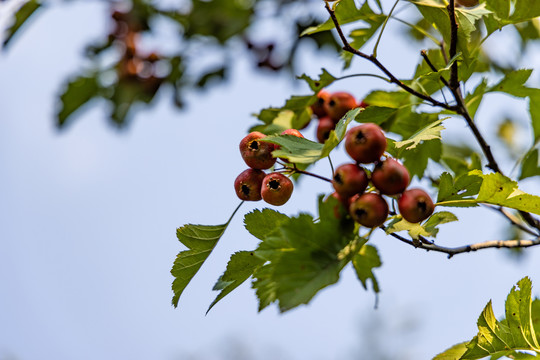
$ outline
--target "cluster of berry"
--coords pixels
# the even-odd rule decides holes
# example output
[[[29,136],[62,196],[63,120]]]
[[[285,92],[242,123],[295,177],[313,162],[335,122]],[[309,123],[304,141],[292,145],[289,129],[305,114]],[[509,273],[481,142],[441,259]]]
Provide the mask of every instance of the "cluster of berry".
[[[142,54],[138,48],[138,44],[140,40],[140,33],[143,29],[143,27],[138,19],[132,13],[115,10],[111,15],[114,22],[114,28],[109,37],[109,41],[117,43],[122,48],[123,52],[122,56],[118,64],[117,70],[119,81],[125,81],[136,82],[142,85],[146,93],[153,94],[156,92],[164,80],[163,77],[157,75],[156,68],[156,63],[162,58],[156,53]]]
[[[267,135],[256,131],[249,134],[241,140],[239,147],[242,158],[249,167],[236,178],[234,185],[237,196],[241,199],[247,201],[257,201],[262,199],[272,205],[280,206],[286,203],[292,195],[293,189],[293,183],[289,178],[278,172],[274,172],[267,174],[263,171],[272,167],[276,163],[277,159],[272,156],[272,152],[280,147],[271,143],[259,141]],[[304,137],[297,129],[289,129],[282,132],[282,135],[290,135]],[[286,158],[281,161],[287,162]]]
[[[317,129],[317,139],[320,143],[324,143],[328,138],[331,131],[334,130],[339,121],[348,111],[358,107],[367,107],[367,104],[362,101],[358,104],[353,95],[347,92],[338,92],[330,93],[323,89],[317,95],[317,100],[311,107],[312,113],[317,117],[319,121]]]
[[[342,165],[335,170],[332,181],[335,192],[332,196],[338,199],[355,221],[364,226],[372,228],[382,225],[386,220],[389,214],[388,204],[382,195],[399,195],[398,204],[399,212],[406,221],[417,223],[427,218],[434,212],[434,205],[430,197],[425,191],[416,188],[407,190],[410,180],[410,176],[408,170],[396,160],[390,157],[382,158],[386,149],[387,141],[382,129],[374,123],[366,123],[349,129],[345,138],[345,150],[355,162]],[[370,176],[366,170],[358,164],[371,164],[375,164]],[[370,181],[379,192],[365,192]]]

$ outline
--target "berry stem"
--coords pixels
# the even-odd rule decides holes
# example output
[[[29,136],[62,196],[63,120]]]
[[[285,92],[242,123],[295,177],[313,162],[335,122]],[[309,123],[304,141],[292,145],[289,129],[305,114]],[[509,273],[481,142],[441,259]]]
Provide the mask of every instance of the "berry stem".
[[[332,183],[332,180],[330,179],[317,174],[312,173],[307,171],[298,169],[296,166],[295,164],[293,168],[289,167],[286,168],[286,172],[290,172],[292,174],[297,173],[306,175],[314,177],[324,181]]]

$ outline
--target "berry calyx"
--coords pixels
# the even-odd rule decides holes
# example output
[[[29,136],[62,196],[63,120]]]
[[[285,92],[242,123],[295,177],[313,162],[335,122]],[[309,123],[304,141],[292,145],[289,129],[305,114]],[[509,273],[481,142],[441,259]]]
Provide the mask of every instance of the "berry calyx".
[[[266,202],[272,205],[279,206],[284,204],[288,201],[292,194],[293,190],[293,184],[291,180],[283,174],[279,173],[272,173],[265,176],[262,183],[261,190],[262,199]]]
[[[347,92],[333,92],[325,105],[325,110],[328,116],[336,123],[349,111],[357,107],[358,105],[356,100],[353,95]]]
[[[373,184],[382,194],[391,195],[402,193],[407,187],[410,181],[410,175],[407,169],[395,159],[391,158],[388,158],[381,162],[377,163],[371,175],[371,180]]]
[[[325,103],[329,102],[330,97],[330,93],[323,89],[319,91],[317,95],[317,99],[315,103],[311,105],[311,109],[313,113],[316,117],[321,118],[327,116],[327,114],[325,108]]]
[[[361,195],[355,195],[351,200],[349,208],[349,212],[354,221],[366,227],[373,228],[382,225],[387,219],[389,212],[387,201],[380,195],[375,193],[366,193]]]
[[[266,175],[262,170],[254,169],[247,169],[238,175],[238,176],[235,180],[234,185],[237,196],[242,200],[247,201],[257,201],[262,199],[261,193],[261,189],[263,181]]]
[[[382,129],[377,125],[373,123],[366,123],[352,128],[347,131],[345,142],[345,147],[346,151],[349,155],[353,159],[359,163],[372,163],[378,161],[386,149],[387,141]]]
[[[259,140],[267,136],[259,132],[252,132],[241,140],[239,147],[241,155],[247,165],[253,169],[267,169],[271,167],[275,164],[276,160],[272,155],[272,153],[275,149],[275,145],[270,143],[259,141]]]
[[[343,198],[348,198],[356,194],[363,193],[367,187],[369,181],[365,170],[356,164],[350,163],[341,165],[336,169],[332,180],[332,184],[337,193]]]
[[[398,201],[398,208],[400,213],[405,220],[412,223],[418,223],[428,218],[433,212],[435,207],[431,198],[423,189],[413,188],[403,192]]]
[[[319,143],[324,143],[329,137],[331,131],[335,129],[335,123],[328,117],[324,117],[319,120],[319,123],[317,129],[317,139]]]

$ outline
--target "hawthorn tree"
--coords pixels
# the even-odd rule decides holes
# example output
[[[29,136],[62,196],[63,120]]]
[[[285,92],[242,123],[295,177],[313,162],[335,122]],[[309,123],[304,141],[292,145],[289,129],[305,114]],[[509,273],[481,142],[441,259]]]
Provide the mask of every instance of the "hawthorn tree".
[[[115,2],[111,14],[113,30],[107,39],[89,48],[88,55],[93,65],[69,81],[61,97],[57,123],[62,128],[86,102],[102,98],[111,104],[111,121],[124,127],[135,102],[149,103],[162,85],[170,84],[176,105],[183,106],[183,92],[210,84],[212,79],[226,79],[232,41],[241,40],[252,53],[258,67],[278,71],[285,69],[296,75],[293,64],[298,42],[313,40],[338,52],[343,60],[345,74],[332,74],[323,68],[316,79],[303,74],[296,80],[305,82],[312,92],[289,97],[283,106],[263,109],[258,113],[249,135],[257,134],[255,142],[240,146],[242,150],[266,148],[265,165],[245,161],[251,169],[237,181],[237,192],[242,200],[227,222],[220,225],[184,225],[177,229],[178,240],[189,249],[179,252],[173,266],[173,306],[177,306],[184,289],[206,261],[244,201],[263,199],[273,205],[282,204],[288,197],[264,195],[292,179],[309,176],[334,184],[337,194],[312,194],[319,199],[318,214],[287,215],[267,206],[243,215],[246,231],[260,241],[257,247],[233,253],[223,274],[213,286],[218,294],[207,311],[248,279],[259,301],[259,311],[275,304],[282,313],[309,302],[320,290],[338,281],[342,269],[350,262],[363,286],[379,293],[379,285],[375,274],[382,256],[370,239],[375,232],[382,232],[399,242],[422,251],[447,254],[449,258],[491,248],[525,249],[540,244],[540,197],[520,190],[519,181],[540,175],[538,144],[540,137],[540,91],[530,79],[534,69],[518,69],[491,57],[484,47],[485,40],[509,29],[523,52],[540,37],[540,3],[536,0],[398,0],[386,4],[379,0],[298,1],[194,1],[177,9],[164,9],[144,0],[134,0],[129,8]],[[506,301],[504,318],[496,320],[490,301],[478,319],[478,335],[439,354],[434,359],[459,359],[502,358],[527,359],[540,357],[540,300],[533,298],[531,281],[525,277],[511,290]],[[509,119],[498,129],[502,140],[507,142],[507,156],[515,162],[515,177],[505,173],[490,144],[477,126],[477,111],[484,98],[496,92],[523,99],[529,114],[527,149],[517,152],[511,145],[515,119]],[[496,211],[513,228],[512,239],[484,239],[451,248],[435,240],[444,223],[459,221],[452,211],[455,207],[466,208],[480,220],[482,211]],[[398,78],[377,51],[389,21],[401,23],[420,43],[417,65],[409,79]],[[262,18],[290,14],[292,6],[301,6],[300,16],[289,21],[295,41],[278,56],[280,43],[254,44],[247,29]],[[139,46],[140,33],[151,32],[151,18],[161,17],[178,24],[183,42],[178,54],[145,53]],[[374,77],[394,86],[392,90],[373,89],[363,100],[341,107],[343,94],[327,93],[324,89],[348,77]],[[359,160],[346,142],[367,137],[356,132],[361,123],[381,130],[386,144],[373,160]],[[339,186],[348,175],[332,165],[331,157],[344,141],[352,166],[366,180],[347,196]],[[441,134],[447,122],[463,121],[481,151],[443,141]],[[190,49],[208,41],[223,53],[223,61],[196,72]],[[43,3],[32,0],[20,7],[5,44]],[[395,191],[388,189],[389,178],[384,176],[386,167],[403,168],[407,175],[402,177],[404,184]],[[314,141],[299,135],[290,129],[302,129],[311,122],[318,122],[322,135]],[[353,61],[370,63],[378,69],[377,73],[346,73]],[[374,201],[387,206],[378,220],[365,222],[361,217],[375,208]],[[320,161],[330,162],[332,174],[316,174],[309,167]],[[113,64],[103,65],[102,57],[109,51],[115,55]],[[423,188],[406,190],[410,179],[421,182]],[[317,11],[324,8],[326,19],[317,20]],[[270,14],[260,10],[268,3],[274,6]],[[410,18],[401,18],[400,11],[416,13]],[[359,200],[365,195],[378,200]],[[292,190],[293,183],[282,186]],[[373,148],[364,151],[373,155]]]

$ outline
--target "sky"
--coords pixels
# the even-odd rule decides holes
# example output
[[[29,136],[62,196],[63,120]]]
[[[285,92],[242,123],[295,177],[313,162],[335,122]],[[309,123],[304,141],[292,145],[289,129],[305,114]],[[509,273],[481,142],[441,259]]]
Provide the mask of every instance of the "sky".
[[[250,64],[239,57],[230,83],[190,94],[186,112],[172,107],[168,91],[160,92],[152,107],[139,112],[125,132],[116,130],[107,125],[105,103],[92,103],[66,131],[58,132],[53,122],[62,81],[80,69],[84,44],[106,32],[106,5],[96,2],[76,2],[52,6],[37,17],[0,58],[0,360],[67,359],[148,359],[171,360],[196,359],[325,359],[427,359],[455,343],[470,339],[476,334],[476,319],[488,301],[493,298],[495,314],[502,317],[506,295],[515,282],[527,275],[540,285],[540,248],[529,249],[524,257],[514,261],[505,251],[489,250],[452,257],[414,249],[380,233],[373,238],[384,264],[375,272],[382,290],[376,311],[374,293],[364,290],[350,267],[345,269],[339,282],[320,292],[309,304],[280,315],[274,305],[258,314],[256,297],[247,282],[205,314],[207,308],[217,293],[210,291],[234,251],[253,249],[258,243],[242,226],[242,215],[264,204],[246,204],[236,216],[208,260],[185,290],[177,309],[171,307],[171,267],[177,253],[185,248],[175,239],[176,228],[187,223],[214,225],[224,223],[239,202],[231,184],[245,166],[238,152],[238,143],[254,120],[250,115],[264,107],[281,105],[290,95],[307,93],[307,89],[285,75],[271,76],[254,72]],[[461,222],[445,225],[436,241],[441,245],[452,246],[504,237],[504,219],[487,210],[456,210]],[[378,54],[399,77],[411,74],[419,50],[398,36],[403,27],[390,25]],[[492,141],[495,124],[508,112],[524,118],[523,103],[496,95],[480,109],[478,126]],[[304,211],[315,213],[316,194],[332,192],[328,185],[311,178],[301,181],[288,204],[276,209],[291,215]],[[306,47],[298,68],[315,77],[323,66],[335,75],[340,73],[340,61],[330,55],[314,58],[312,48]],[[355,78],[332,85],[331,90],[347,90],[359,97],[385,85],[375,79]],[[450,118],[443,136],[471,141],[464,123]],[[372,67],[357,61],[350,73],[373,71]],[[538,180],[528,180],[522,186],[538,194]],[[322,164],[313,171],[329,176],[329,166]],[[315,138],[314,125],[304,131],[307,138]],[[346,162],[343,151],[335,156],[334,163]],[[529,59],[531,65],[538,65],[538,57]]]

